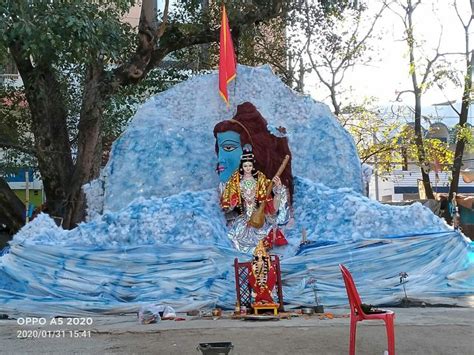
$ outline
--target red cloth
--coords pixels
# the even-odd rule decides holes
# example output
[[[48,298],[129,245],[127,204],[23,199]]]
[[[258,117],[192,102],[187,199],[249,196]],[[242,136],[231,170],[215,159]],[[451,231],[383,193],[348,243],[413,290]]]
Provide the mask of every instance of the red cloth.
[[[231,208],[235,208],[239,203],[239,196],[237,194],[233,194],[232,196],[231,194],[230,202],[230,206]]]
[[[273,199],[272,197],[268,197],[266,200],[266,204],[264,210],[265,215],[272,215],[276,213],[275,207],[274,206]]]
[[[222,10],[222,15],[220,35],[219,80],[219,92],[222,97],[228,106],[229,104],[229,100],[227,88],[228,83],[234,79],[236,75],[236,62],[234,49],[230,30],[225,7],[224,4]]]
[[[279,246],[283,246],[288,244],[288,242],[285,237],[282,231],[278,228],[274,231],[273,227],[269,232],[267,236],[265,238],[265,244],[267,248],[271,248],[274,246],[272,245]]]

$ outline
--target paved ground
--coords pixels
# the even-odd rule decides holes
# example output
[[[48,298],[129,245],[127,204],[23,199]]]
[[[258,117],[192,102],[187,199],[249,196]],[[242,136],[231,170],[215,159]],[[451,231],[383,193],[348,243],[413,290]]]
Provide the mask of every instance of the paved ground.
[[[250,321],[226,319],[203,319],[188,317],[183,321],[162,321],[156,324],[140,325],[134,315],[116,316],[94,316],[81,322],[90,324],[67,325],[76,321],[69,319],[63,319],[64,324],[49,324],[53,322],[60,323],[58,319],[44,318],[45,325],[25,325],[26,318],[19,318],[15,320],[0,320],[0,354],[50,353],[79,353],[176,354],[201,354],[196,348],[200,342],[232,342],[234,347],[230,354],[346,354],[348,346],[349,326],[346,310],[331,310],[337,318],[320,320],[318,316],[283,319],[276,321]],[[474,308],[396,308],[396,349],[398,354],[474,354]],[[384,323],[372,322],[359,323],[357,338],[357,354],[383,354],[387,346]]]

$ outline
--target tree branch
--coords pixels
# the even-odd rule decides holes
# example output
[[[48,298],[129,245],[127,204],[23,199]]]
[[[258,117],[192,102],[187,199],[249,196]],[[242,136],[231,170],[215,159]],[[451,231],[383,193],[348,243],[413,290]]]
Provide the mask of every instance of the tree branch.
[[[398,92],[397,96],[395,100],[395,101],[399,102],[397,101],[400,101],[401,94],[402,95],[406,93],[411,93],[415,94],[415,91],[413,90],[404,90],[399,92]]]
[[[388,2],[384,2],[384,3],[395,15],[399,17],[405,27],[405,31],[407,29],[406,26],[407,21],[406,16],[406,8],[402,5],[399,6],[404,10],[403,12],[404,16],[403,16],[396,10],[392,8]]]
[[[114,87],[126,85],[137,82],[144,78],[149,71],[157,67],[166,56],[175,51],[194,45],[217,42],[219,38],[219,29],[211,29],[209,23],[205,23],[198,26],[189,24],[175,23],[167,23],[168,9],[168,4],[169,0],[166,1],[162,24],[153,32],[145,30],[150,26],[143,22],[149,21],[149,16],[141,16],[140,21],[139,28],[145,29],[139,35],[139,44],[135,53],[127,64],[121,66],[114,70],[114,78],[113,83]],[[249,24],[262,22],[282,15],[284,0],[273,0],[270,7],[267,1],[254,1],[256,8],[260,8],[260,11],[250,11],[246,13],[239,13],[234,17],[230,19],[233,27],[238,27]],[[143,0],[142,8],[149,2],[154,0]]]
[[[394,150],[394,149],[395,148],[391,147],[384,146],[379,149],[367,155],[361,157],[361,159],[363,163],[365,162],[375,155],[385,152],[388,152]]]
[[[357,53],[360,48],[366,41],[372,33],[374,29],[376,24],[380,18],[387,5],[385,2],[377,13],[368,30],[364,36],[359,40],[353,48],[352,53]],[[352,58],[352,56],[350,53],[350,45],[348,44],[346,53],[345,54],[339,65],[336,69],[336,71],[340,70],[340,69],[344,63]],[[357,22],[357,25],[352,34],[354,38],[358,31],[360,23],[360,18]]]
[[[431,69],[435,62],[439,59],[446,56],[451,55],[464,55],[464,53],[457,52],[453,52],[439,53],[438,51],[439,47],[438,47],[435,55],[431,60],[427,60],[427,64],[422,80],[420,84],[420,88],[423,87],[426,83],[431,72]]]
[[[464,23],[464,21],[461,16],[457,5],[457,0],[453,1],[454,8],[458,18],[465,30],[470,26],[471,20],[472,22],[474,18],[474,14],[471,13],[471,17],[470,15],[469,20],[467,23]],[[473,9],[473,13],[474,11],[474,3],[472,0],[471,2],[471,6]]]
[[[165,32],[168,16],[168,12],[169,0],[166,0],[163,18],[160,26],[157,25],[155,18],[156,14],[155,1],[151,0],[143,0],[138,28],[138,44],[135,52],[127,63],[114,70],[115,78],[112,85],[116,87],[136,82],[142,79],[148,71],[147,68],[152,58],[153,53],[159,40]]]

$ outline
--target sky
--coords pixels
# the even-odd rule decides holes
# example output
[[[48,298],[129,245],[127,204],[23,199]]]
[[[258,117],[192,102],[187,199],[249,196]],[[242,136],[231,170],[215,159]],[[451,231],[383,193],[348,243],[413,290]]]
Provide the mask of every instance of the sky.
[[[374,59],[369,65],[357,66],[346,75],[345,86],[353,88],[353,101],[360,101],[367,97],[376,97],[381,105],[388,104],[396,99],[397,92],[411,88],[411,79],[408,72],[409,67],[407,45],[403,40],[404,30],[401,20],[392,10],[387,9],[377,25],[375,34],[382,36],[383,40],[371,41],[376,50],[373,54]],[[423,42],[423,49],[430,58],[433,54],[433,50],[436,46],[441,32],[442,36],[440,51],[453,52],[459,52],[464,50],[464,31],[455,12],[453,4],[454,0],[423,0],[414,14],[416,38]],[[450,100],[459,100],[461,96],[461,88],[451,87],[443,91],[435,87],[424,94],[422,104],[425,106],[429,106]],[[305,82],[305,92],[317,100],[330,104],[327,90],[319,88],[319,81],[315,74],[310,74]],[[456,0],[461,14],[466,22],[470,13],[470,0]],[[368,15],[376,13],[382,4],[382,0],[365,0],[369,5]],[[400,99],[406,104],[412,104],[414,95],[405,94]],[[162,10],[164,6],[164,0],[157,0],[158,8]],[[461,56],[450,56],[449,59],[461,60]],[[472,24],[470,32],[474,38],[474,24]],[[400,7],[392,6],[394,10],[400,11]],[[470,47],[474,47],[474,39]],[[171,5],[176,1],[170,0]],[[396,0],[405,2],[407,0]]]
[[[379,22],[375,32],[383,36],[383,40],[371,42],[377,50],[376,59],[366,66],[358,66],[346,75],[347,86],[352,86],[354,90],[354,100],[359,100],[372,96],[377,97],[380,104],[386,104],[394,100],[397,92],[411,88],[411,79],[408,72],[409,64],[407,46],[403,39],[403,25],[401,19],[388,9]],[[452,4],[453,0],[424,0],[414,13],[415,29],[415,36],[424,41],[423,46],[425,53],[431,58],[438,42],[440,32],[443,31],[440,52],[459,52],[464,50],[464,30],[461,25]],[[461,94],[461,88],[450,88],[444,92],[434,87],[423,96],[422,102],[424,106],[452,100],[460,100]],[[327,92],[317,88],[317,80],[314,76],[306,82],[305,90],[316,99],[329,103],[327,99]],[[457,0],[460,11],[466,22],[470,13],[469,0]],[[370,12],[378,11],[380,5],[380,0],[370,0]],[[414,99],[412,94],[405,94],[401,98],[405,104],[412,104]],[[471,24],[471,37],[474,37],[474,24]],[[459,56],[450,56],[449,59],[462,58]],[[471,49],[473,47],[471,39]]]

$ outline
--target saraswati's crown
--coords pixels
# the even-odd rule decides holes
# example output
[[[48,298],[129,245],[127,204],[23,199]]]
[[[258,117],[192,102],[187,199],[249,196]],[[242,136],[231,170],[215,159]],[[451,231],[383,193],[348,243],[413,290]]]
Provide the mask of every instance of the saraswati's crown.
[[[243,150],[243,154],[241,156],[241,161],[249,161],[253,162],[255,157],[252,151],[252,146],[249,144],[245,144],[242,149]]]

